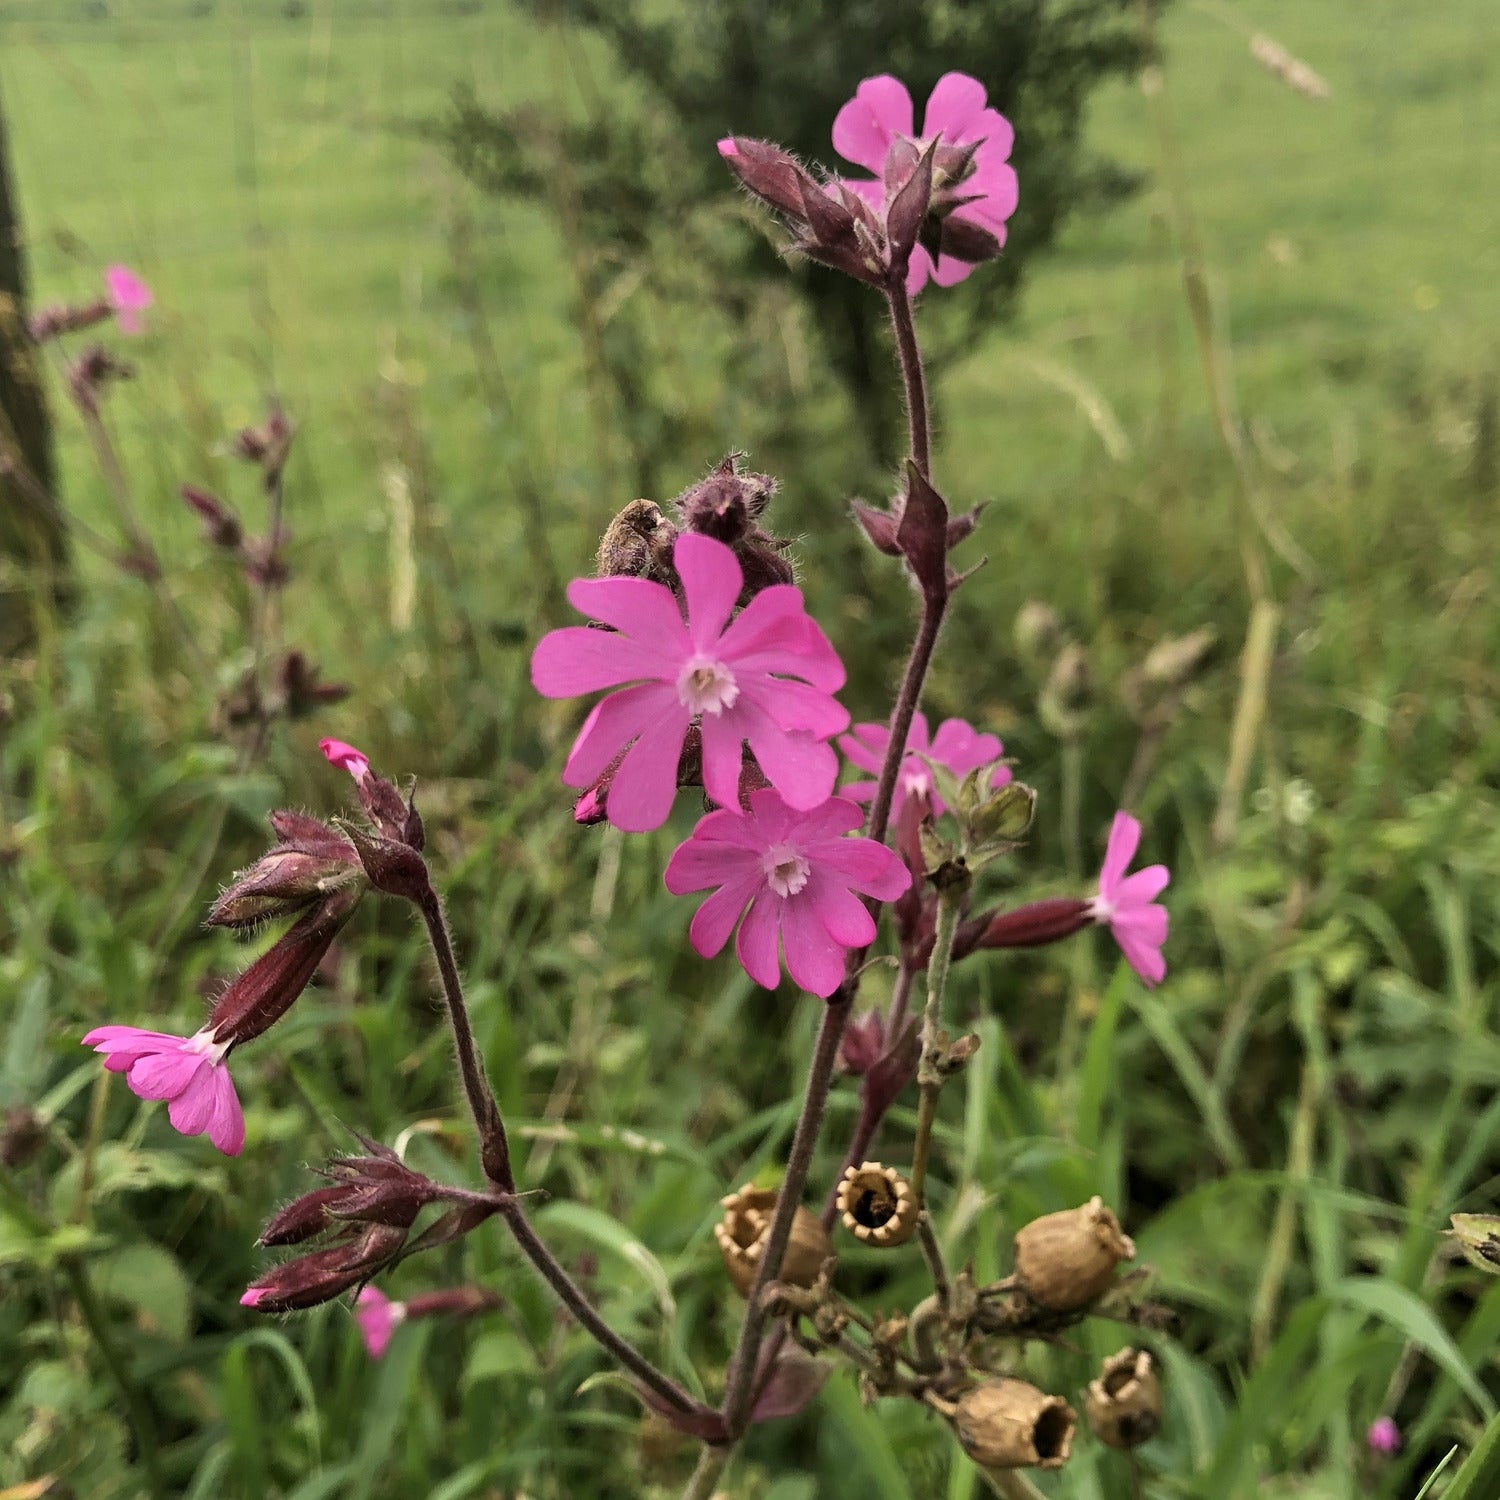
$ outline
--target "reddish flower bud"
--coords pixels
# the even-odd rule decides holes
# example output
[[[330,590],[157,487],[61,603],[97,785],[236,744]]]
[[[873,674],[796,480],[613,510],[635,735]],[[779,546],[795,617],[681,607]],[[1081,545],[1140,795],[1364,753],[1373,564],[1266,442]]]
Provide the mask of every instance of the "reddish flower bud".
[[[361,868],[353,846],[347,840],[337,839],[306,846],[282,842],[253,865],[238,873],[216,900],[207,917],[208,924],[236,928],[251,928],[266,920],[293,915],[359,879]]]
[[[503,1302],[499,1295],[489,1289],[476,1286],[466,1286],[437,1290],[407,1299],[405,1305],[408,1319],[444,1315],[462,1317],[472,1316],[501,1307]]]
[[[498,1211],[498,1204],[470,1201],[454,1207],[433,1221],[412,1243],[413,1252],[437,1247],[460,1239],[485,1222]]]
[[[314,1190],[304,1194],[279,1211],[268,1221],[258,1241],[262,1246],[275,1247],[299,1244],[326,1232],[333,1226],[329,1209],[345,1192],[345,1187],[340,1185]]]
[[[287,528],[279,527],[274,535],[266,538],[252,538],[245,541],[242,549],[243,569],[247,578],[259,587],[265,589],[281,588],[289,580],[290,572],[285,556],[285,548],[292,536]]]
[[[322,682],[316,665],[300,650],[290,650],[282,659],[277,672],[282,707],[288,716],[295,719],[304,718],[349,696],[350,690],[346,684]]]
[[[284,1015],[308,985],[332,941],[356,907],[363,891],[358,886],[347,886],[322,899],[317,906],[305,913],[277,942],[231,982],[212,1009],[207,1028],[219,1043],[238,1045],[259,1036]]]
[[[190,484],[183,484],[178,491],[182,500],[201,517],[204,523],[204,537],[209,544],[227,550],[239,550],[243,537],[243,529],[237,515],[231,507],[207,490]]]
[[[839,1058],[846,1071],[855,1076],[863,1076],[877,1061],[884,1049],[884,1030],[882,1017],[876,1012],[870,1012],[847,1026],[840,1043]]]
[[[236,456],[260,466],[268,490],[278,483],[295,433],[295,427],[279,406],[272,405],[265,420],[259,425],[241,429],[233,439],[232,450]]]
[[[432,897],[432,886],[425,862],[418,851],[404,842],[384,836],[373,836],[349,824],[347,831],[371,885],[377,890],[421,905]]]
[[[97,413],[99,396],[110,381],[132,379],[135,372],[133,366],[118,358],[102,345],[95,344],[87,347],[67,368],[68,389],[77,405],[86,412]]]
[[[275,810],[268,817],[279,843],[315,844],[325,841],[332,844],[344,844],[348,842],[328,824],[310,815],[292,810]]]
[[[1039,947],[1066,939],[1092,924],[1091,903],[1073,898],[1054,898],[1024,905],[1006,912],[985,914],[962,924],[955,942],[954,957],[961,957],[979,948]]]
[[[396,1257],[406,1242],[406,1230],[376,1223],[330,1247],[285,1262],[251,1283],[239,1301],[244,1305],[268,1312],[287,1312],[305,1309],[329,1301],[369,1278]]]
[[[107,320],[115,313],[110,300],[101,298],[86,304],[54,304],[37,311],[28,322],[31,339],[38,344],[46,343],[63,334],[84,330]]]

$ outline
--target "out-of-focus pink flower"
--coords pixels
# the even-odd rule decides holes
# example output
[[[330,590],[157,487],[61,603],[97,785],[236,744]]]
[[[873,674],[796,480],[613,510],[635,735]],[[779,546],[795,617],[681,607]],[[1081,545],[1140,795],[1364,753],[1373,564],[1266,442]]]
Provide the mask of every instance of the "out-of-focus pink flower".
[[[358,784],[369,774],[370,766],[368,758],[355,747],[343,741],[331,738],[323,738],[319,744],[320,750],[331,765],[347,771]]]
[[[846,951],[872,942],[877,927],[859,896],[890,901],[907,889],[911,876],[895,851],[870,839],[845,837],[863,821],[859,807],[844,798],[831,798],[809,811],[794,811],[773,788],[751,793],[749,813],[725,810],[708,813],[674,853],[665,872],[666,887],[675,895],[717,887],[696,912],[689,932],[694,947],[704,958],[718,954],[739,922],[736,950],[745,971],[761,986],[774,990],[780,979],[778,943],[792,978],[805,989],[821,996],[831,995],[843,979]]]
[[[1374,1420],[1367,1431],[1366,1440],[1367,1446],[1372,1452],[1385,1456],[1395,1455],[1402,1447],[1402,1436],[1394,1419],[1388,1415],[1382,1415]]]
[[[986,89],[976,78],[952,71],[939,80],[928,99],[921,136],[913,135],[913,102],[905,85],[889,74],[865,79],[839,112],[833,126],[833,144],[842,157],[876,174],[873,179],[846,179],[843,184],[864,198],[878,212],[883,211],[887,194],[886,165],[893,145],[912,138],[923,144],[939,136],[946,148],[972,147],[972,171],[952,186],[955,196],[972,200],[950,210],[952,217],[977,226],[1003,244],[1006,237],[1006,223],[1018,204],[1017,175],[1008,162],[1014,139],[1013,127],[997,110],[987,107]],[[974,268],[973,263],[948,254],[939,254],[936,264],[920,243],[912,250],[906,289],[913,296],[931,279],[945,287],[964,280]]]
[[[1154,899],[1169,883],[1170,875],[1166,865],[1152,865],[1126,877],[1125,871],[1139,846],[1141,823],[1128,813],[1117,811],[1110,833],[1096,897],[1089,904],[1089,915],[1095,923],[1108,924],[1128,963],[1149,986],[1155,986],[1165,977],[1166,967],[1161,951],[1168,934],[1168,912]]]
[[[169,1101],[169,1119],[174,1128],[185,1135],[206,1134],[214,1146],[232,1157],[242,1152],[245,1136],[244,1116],[224,1059],[232,1043],[215,1041],[215,1033],[207,1028],[186,1039],[123,1025],[107,1025],[90,1031],[82,1041],[104,1057],[107,1070],[125,1074],[128,1086],[140,1099]]]
[[[927,717],[919,712],[913,716],[904,757],[897,775],[890,820],[897,823],[908,795],[929,798],[934,815],[941,815],[946,806],[933,790],[931,771],[922,755],[961,776],[1001,758],[1004,746],[996,735],[978,732],[963,719],[947,719],[930,738]],[[878,779],[890,739],[888,725],[864,722],[839,739],[839,745],[850,764]],[[840,794],[865,803],[875,796],[877,780],[860,780],[843,787]],[[1009,766],[998,765],[990,780],[991,790],[1003,787],[1013,779]]]
[[[354,1316],[369,1356],[373,1359],[380,1359],[386,1351],[396,1328],[405,1318],[406,1308],[404,1303],[391,1300],[375,1286],[365,1286],[356,1299]]]
[[[107,267],[105,274],[107,293],[122,332],[133,335],[145,332],[145,322],[141,315],[148,308],[153,305],[154,297],[146,283],[127,267],[120,263]]]
[[[569,627],[548,633],[532,657],[532,682],[545,697],[564,698],[628,684],[597,703],[575,741],[563,775],[567,785],[589,789],[614,765],[607,798],[608,821],[629,832],[659,827],[669,815],[676,791],[679,760],[691,723],[701,723],[703,784],[710,798],[724,807],[739,807],[743,745],[747,740],[764,774],[794,808],[814,808],[827,799],[837,774],[837,756],[826,741],[848,726],[848,714],[831,696],[846,680],[842,663],[792,585],[775,585],[758,592],[735,618],[730,618],[744,583],[740,565],[731,547],[701,534],[685,533],[676,540],[673,560],[683,588],[683,607],[667,587],[647,579],[622,577],[573,581],[567,597],[579,612],[609,628]]]

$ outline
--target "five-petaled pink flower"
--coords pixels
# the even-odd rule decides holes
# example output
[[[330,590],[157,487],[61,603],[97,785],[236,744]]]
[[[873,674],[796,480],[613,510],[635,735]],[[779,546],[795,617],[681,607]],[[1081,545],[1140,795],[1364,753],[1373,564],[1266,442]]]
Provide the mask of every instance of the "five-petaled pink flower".
[[[814,808],[828,798],[837,774],[837,755],[826,741],[848,726],[848,714],[831,696],[846,680],[842,664],[825,635],[805,610],[800,589],[776,584],[757,593],[735,618],[730,618],[743,586],[742,570],[731,547],[701,534],[685,533],[675,541],[674,564],[683,584],[683,607],[666,586],[634,576],[573,581],[567,596],[577,611],[609,628],[569,627],[553,631],[539,642],[532,659],[532,682],[544,696],[562,698],[620,687],[593,707],[574,744],[563,775],[568,786],[590,788],[613,766],[606,805],[609,821],[627,832],[660,827],[671,811],[685,737],[695,718],[701,725],[703,786],[711,799],[724,807],[739,807],[744,742],[748,742],[763,773],[794,809]]]
[[[1159,863],[1126,876],[1124,872],[1138,849],[1141,833],[1140,821],[1122,811],[1115,816],[1107,844],[1097,895],[1089,904],[1089,916],[1097,923],[1107,923],[1129,964],[1150,987],[1162,981],[1167,969],[1161,951],[1168,934],[1168,912],[1154,899],[1170,882],[1168,867]]]
[[[913,716],[905,753],[897,775],[891,811],[891,823],[897,824],[907,796],[929,797],[934,815],[941,815],[946,805],[934,792],[931,770],[923,755],[960,776],[999,760],[1004,751],[1001,741],[994,734],[980,733],[962,719],[946,719],[930,739],[927,717],[919,711]],[[878,779],[890,738],[888,725],[862,722],[838,742],[850,764]],[[860,780],[842,787],[841,794],[862,802],[872,800],[878,785],[877,780]],[[1010,767],[998,764],[990,780],[990,789],[1002,788],[1013,779]]]
[[[147,284],[127,267],[121,264],[113,264],[106,269],[105,276],[108,298],[115,311],[121,332],[133,335],[145,332],[145,324],[141,314],[154,303],[154,298]]]
[[[736,951],[745,970],[756,983],[771,990],[779,983],[778,939],[792,980],[813,994],[830,996],[843,979],[846,951],[869,944],[876,934],[875,923],[859,896],[891,901],[908,888],[911,876],[895,851],[865,837],[845,837],[863,821],[856,803],[833,797],[812,810],[794,811],[773,788],[751,793],[749,813],[721,809],[704,816],[690,837],[674,851],[665,873],[666,887],[675,895],[717,887],[699,908],[689,928],[693,947],[705,958],[719,953],[739,921]]]
[[[958,195],[974,200],[952,210],[953,216],[978,225],[1004,244],[1007,222],[1019,202],[1017,177],[1008,160],[1015,137],[1011,125],[997,110],[987,107],[987,91],[979,81],[961,72],[949,72],[938,81],[927,102],[920,142],[940,136],[944,145],[957,148],[977,142],[972,173],[956,185]],[[840,109],[833,126],[833,144],[842,157],[875,173],[874,179],[845,179],[845,185],[865,198],[877,211],[883,210],[886,191],[883,175],[888,154],[898,137],[914,139],[912,98],[904,84],[888,74],[863,80],[854,97]],[[912,250],[907,283],[908,292],[915,296],[931,278],[944,287],[964,280],[974,268],[970,262],[940,253],[936,263],[920,244]]]
[[[373,1359],[380,1359],[386,1351],[396,1328],[405,1317],[406,1312],[405,1303],[391,1300],[375,1286],[366,1286],[360,1292],[355,1303],[354,1316],[369,1356]]]
[[[169,1101],[169,1118],[173,1127],[185,1135],[206,1134],[214,1146],[228,1155],[239,1156],[245,1141],[244,1115],[224,1059],[232,1043],[216,1041],[213,1031],[207,1028],[187,1038],[121,1025],[108,1025],[91,1030],[82,1041],[104,1057],[106,1070],[125,1074],[128,1087],[141,1099]]]
[[[319,744],[320,750],[331,765],[347,771],[358,784],[369,773],[370,765],[368,758],[355,747],[343,741],[331,738],[323,738]]]

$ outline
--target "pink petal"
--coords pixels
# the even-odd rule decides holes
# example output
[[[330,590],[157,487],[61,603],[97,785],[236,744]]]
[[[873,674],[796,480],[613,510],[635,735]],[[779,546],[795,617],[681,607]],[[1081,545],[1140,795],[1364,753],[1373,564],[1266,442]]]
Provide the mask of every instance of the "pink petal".
[[[978,140],[983,143],[975,158],[976,164],[982,168],[986,162],[1002,161],[1009,158],[1014,144],[1014,130],[1007,118],[996,109],[987,108],[969,122],[962,143]]]
[[[979,162],[974,174],[961,185],[960,191],[967,195],[983,195],[955,211],[958,217],[969,218],[1002,235],[1005,223],[1017,209],[1019,198],[1019,186],[1016,171],[1007,163],[1002,161],[993,163]]]
[[[1166,972],[1165,961],[1158,947],[1153,946],[1138,935],[1115,927],[1114,935],[1128,964],[1148,986],[1153,987],[1161,982]]]
[[[740,925],[736,943],[737,956],[748,975],[763,988],[775,990],[781,982],[778,955],[778,921],[782,901],[766,887],[754,899]]]
[[[332,766],[347,771],[358,783],[368,774],[370,767],[369,759],[354,746],[335,738],[325,738],[319,741],[320,751]]]
[[[703,785],[706,795],[723,808],[737,810],[740,806],[740,781],[743,764],[743,721],[737,716],[730,712],[719,715],[704,715],[701,720]]]
[[[926,250],[919,245],[912,250],[907,274],[907,291],[909,296],[915,297],[924,289],[932,273],[932,262]]]
[[[923,139],[930,139],[940,133],[948,144],[958,144],[971,139],[968,127],[977,123],[986,106],[987,94],[984,86],[971,76],[960,72],[949,72],[940,79],[933,89],[926,107],[922,132]]]
[[[757,852],[699,838],[696,833],[678,846],[670,858],[663,877],[666,888],[674,895],[741,883],[750,873],[760,873],[760,858]]]
[[[130,1050],[142,1053],[180,1048],[185,1039],[179,1036],[160,1033],[120,1024],[110,1024],[90,1030],[82,1040],[82,1045],[93,1047],[97,1052],[104,1054],[119,1050]]]
[[[836,876],[855,892],[884,901],[894,900],[908,888],[911,882],[910,872],[895,851],[871,839],[850,838],[819,845],[809,850],[808,858],[816,858],[820,868],[831,876]]]
[[[754,815],[744,815],[737,808],[715,810],[705,815],[694,829],[692,837],[695,842],[713,843],[720,846],[752,852],[758,856],[775,840],[766,836],[760,818]],[[755,797],[752,793],[752,808]]]
[[[789,826],[799,847],[805,848],[810,859],[814,850],[841,849],[845,842],[842,836],[861,826],[864,820],[863,810],[851,800],[840,794],[814,808],[789,815]]]
[[[567,587],[568,601],[584,616],[637,639],[656,643],[674,658],[685,659],[690,650],[689,638],[677,600],[669,589],[650,580],[627,577],[610,577],[601,579],[575,579]]]
[[[878,783],[873,780],[862,780],[846,784],[839,789],[841,796],[861,802],[869,802],[873,799],[878,789]]]
[[[756,595],[726,630],[718,645],[718,654],[741,677],[773,673],[800,678],[827,692],[839,691],[846,679],[843,665],[829,641],[806,613],[801,591],[790,585],[775,585]]]
[[[751,823],[760,842],[759,847],[763,850],[787,838],[796,819],[784,799],[775,788],[761,788],[750,795],[750,818],[746,820]]]
[[[128,1087],[140,1098],[155,1100],[174,1099],[185,1092],[196,1079],[199,1072],[212,1066],[201,1053],[179,1051],[161,1052],[140,1058],[131,1068],[127,1076]]]
[[[748,721],[746,734],[761,770],[791,808],[805,810],[818,806],[832,794],[838,773],[838,758],[832,747],[801,731],[784,732],[764,716],[745,714]]]
[[[876,924],[863,903],[824,869],[815,866],[807,885],[797,899],[806,899],[831,939],[845,948],[861,947],[873,941],[876,934]]]
[[[738,150],[734,137],[730,136],[720,139],[717,143],[717,148],[722,156],[727,158],[737,156]]]
[[[139,335],[145,332],[145,323],[139,312],[131,308],[122,308],[116,312],[116,320],[121,331],[128,335]]]
[[[197,1069],[185,1087],[174,1097],[169,1096],[169,1118],[174,1128],[184,1135],[195,1135],[204,1133],[213,1117],[216,1093],[214,1075],[218,1070],[205,1059],[199,1057]]]
[[[889,740],[889,730],[884,724],[862,723],[854,726],[852,732],[841,737],[838,743],[847,760],[852,766],[878,777],[883,765],[884,754]],[[852,794],[852,789],[846,788],[846,794]],[[873,794],[874,783],[870,783]]]
[[[930,753],[932,759],[961,775],[998,759],[1004,751],[1001,742],[996,735],[978,733],[967,722],[960,719],[950,719],[943,722],[932,742]]]
[[[841,186],[855,193],[879,213],[884,208],[885,192],[883,181],[876,179],[845,179],[837,179],[837,184],[830,184],[830,188],[836,186]]]
[[[713,893],[701,904],[690,925],[689,934],[695,951],[705,958],[712,957],[722,950],[746,906],[758,891],[766,889],[764,873],[757,866],[738,880]]]
[[[671,718],[679,727],[679,749],[690,719],[689,711],[678,700],[673,689],[661,683],[645,683],[611,694],[596,704],[586,719],[575,741],[564,770],[564,784],[581,789],[592,786],[628,744],[649,728]]]
[[[846,949],[831,937],[820,919],[814,903],[805,891],[782,902],[781,931],[787,968],[794,981],[806,991],[824,997],[832,994],[844,978]]]
[[[1114,899],[1118,911],[1141,907],[1153,901],[1170,882],[1170,873],[1165,865],[1157,864],[1138,871],[1125,878],[1118,887]]]
[[[821,689],[785,678],[743,680],[736,710],[742,713],[751,704],[767,719],[784,731],[804,731],[821,740],[828,739],[847,728],[850,715],[837,700]]]
[[[645,832],[661,826],[670,814],[677,790],[677,771],[686,729],[684,709],[679,715],[665,715],[646,726],[615,772],[611,782],[606,804],[609,821],[625,832]]]
[[[932,273],[932,278],[939,286],[946,287],[955,285],[966,279],[976,268],[974,264],[959,260],[954,257],[940,255],[936,266]]]
[[[846,159],[879,174],[894,135],[912,136],[913,108],[910,94],[900,81],[888,74],[862,80],[854,97],[841,108],[833,125],[832,138],[835,149]]]
[[[213,1068],[215,1096],[212,1113],[207,1126],[206,1133],[211,1143],[227,1156],[239,1156],[243,1150],[246,1132],[243,1111],[227,1067],[222,1065]]]
[[[127,267],[121,264],[113,264],[106,269],[105,278],[108,295],[111,302],[118,311],[145,309],[153,304],[154,298],[147,284]]]
[[[388,1347],[398,1321],[394,1313],[391,1301],[377,1287],[365,1286],[357,1297],[354,1315],[368,1354],[373,1359],[380,1359]]]
[[[674,563],[682,580],[687,607],[689,633],[695,650],[707,653],[715,650],[744,584],[742,569],[731,548],[714,538],[694,533],[683,533],[675,542]]]
[[[555,630],[543,637],[534,650],[531,665],[532,682],[537,691],[546,697],[567,698],[646,679],[675,681],[680,664],[654,643],[639,642],[617,631],[574,626]]]
[[[1138,847],[1141,835],[1141,826],[1137,819],[1123,811],[1118,811],[1113,820],[1099,881],[1099,895],[1110,904],[1115,904],[1118,886]]]
[[[1158,948],[1165,944],[1169,929],[1169,915],[1165,907],[1158,903],[1146,906],[1117,911],[1110,921],[1111,930],[1118,939],[1122,933],[1127,933],[1142,942]]]

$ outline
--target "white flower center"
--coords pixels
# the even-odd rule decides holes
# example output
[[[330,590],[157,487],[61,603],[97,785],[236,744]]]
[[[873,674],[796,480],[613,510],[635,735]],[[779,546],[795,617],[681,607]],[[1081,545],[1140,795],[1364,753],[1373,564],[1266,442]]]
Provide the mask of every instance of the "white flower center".
[[[232,1045],[231,1041],[216,1041],[213,1030],[205,1028],[186,1040],[183,1050],[201,1054],[214,1066],[219,1066]]]
[[[902,783],[905,793],[910,796],[928,795],[932,789],[932,779],[929,771],[921,762],[913,759],[908,764],[902,775]]]
[[[809,880],[810,868],[809,861],[788,843],[779,843],[771,846],[762,856],[762,866],[770,887],[777,895],[785,897],[796,895],[803,890]]]
[[[684,666],[678,678],[677,689],[680,702],[695,715],[718,715],[736,703],[740,691],[733,672],[724,662],[704,656],[694,656]]]

